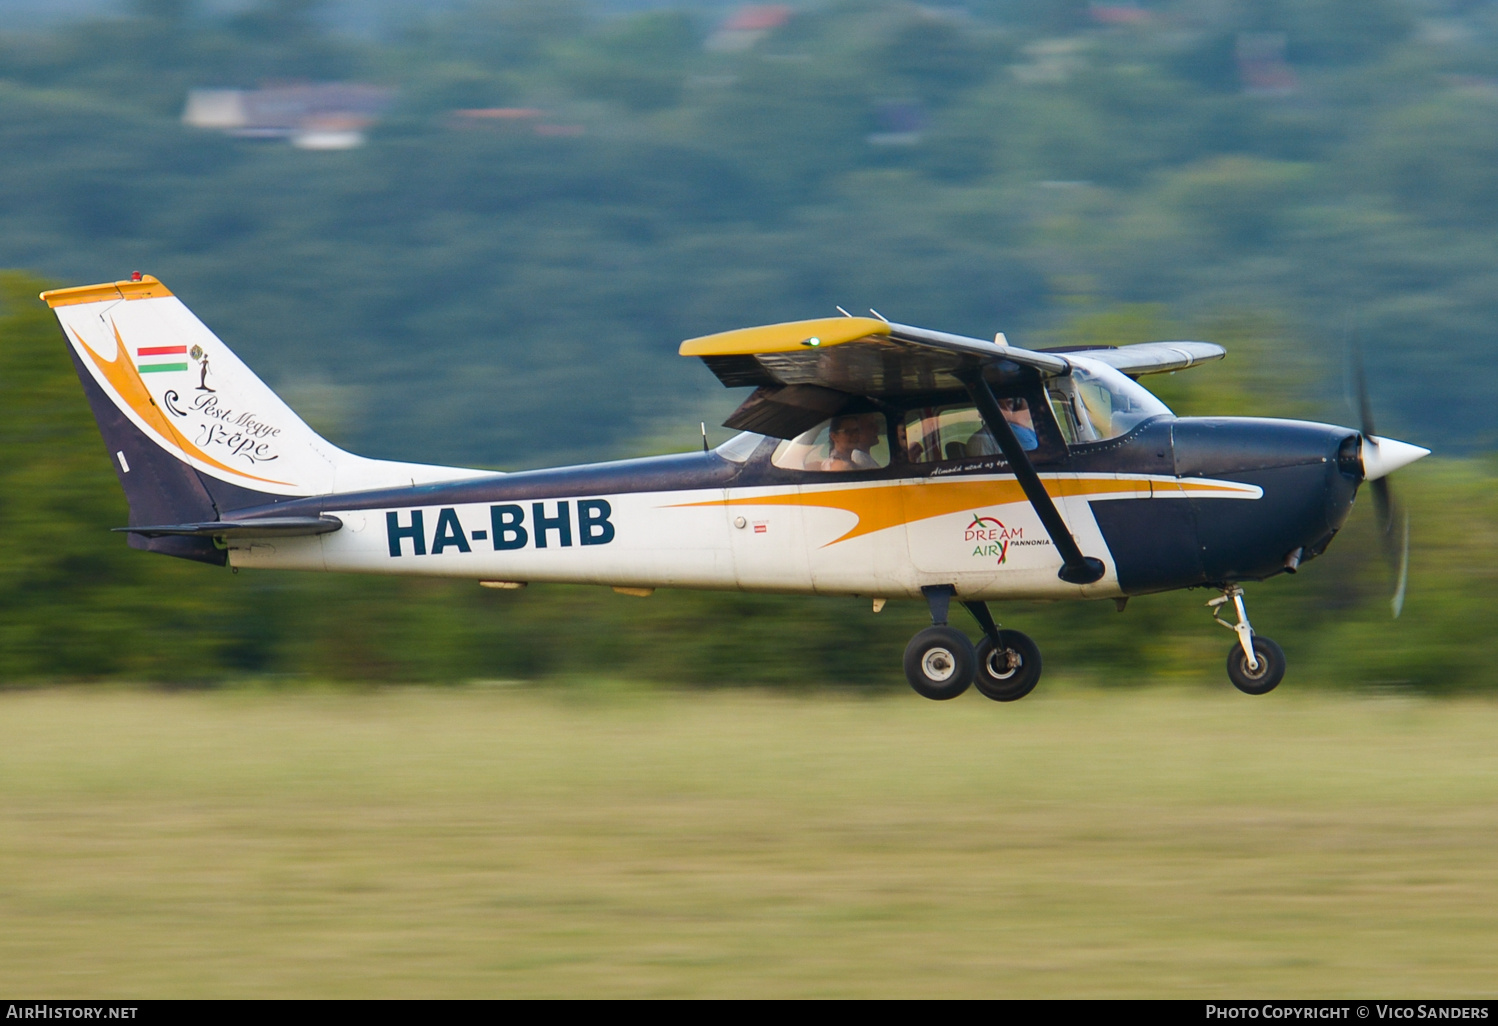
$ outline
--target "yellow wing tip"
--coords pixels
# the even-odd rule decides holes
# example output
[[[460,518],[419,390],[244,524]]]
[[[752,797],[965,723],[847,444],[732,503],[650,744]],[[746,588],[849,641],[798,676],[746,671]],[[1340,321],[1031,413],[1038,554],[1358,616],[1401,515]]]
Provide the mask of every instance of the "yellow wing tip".
[[[885,321],[865,317],[836,317],[780,323],[743,328],[685,340],[679,346],[679,356],[704,357],[799,351],[806,348],[820,348],[842,344],[875,335],[887,335],[891,329]]]
[[[131,279],[113,282],[50,290],[40,293],[39,298],[53,308],[63,306],[117,299],[129,300],[166,297],[174,295],[152,275],[141,275],[139,280]]]

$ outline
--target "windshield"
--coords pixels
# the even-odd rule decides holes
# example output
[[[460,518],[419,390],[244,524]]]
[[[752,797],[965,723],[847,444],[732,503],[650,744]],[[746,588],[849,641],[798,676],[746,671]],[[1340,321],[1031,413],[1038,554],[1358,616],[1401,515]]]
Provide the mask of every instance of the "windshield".
[[[1072,355],[1068,357],[1073,364],[1072,375],[1047,382],[1048,399],[1067,443],[1105,440],[1123,435],[1147,419],[1172,413],[1167,406],[1145,389],[1112,367]]]

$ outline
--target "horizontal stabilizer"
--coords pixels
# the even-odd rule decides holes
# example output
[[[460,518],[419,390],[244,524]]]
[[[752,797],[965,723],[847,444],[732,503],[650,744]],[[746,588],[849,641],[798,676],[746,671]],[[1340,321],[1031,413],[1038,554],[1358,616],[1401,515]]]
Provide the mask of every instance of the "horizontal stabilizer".
[[[215,521],[169,525],[147,525],[117,528],[111,530],[150,537],[175,536],[240,538],[321,535],[339,530],[343,525],[339,518],[328,515],[315,516],[294,516],[268,517],[238,521]]]

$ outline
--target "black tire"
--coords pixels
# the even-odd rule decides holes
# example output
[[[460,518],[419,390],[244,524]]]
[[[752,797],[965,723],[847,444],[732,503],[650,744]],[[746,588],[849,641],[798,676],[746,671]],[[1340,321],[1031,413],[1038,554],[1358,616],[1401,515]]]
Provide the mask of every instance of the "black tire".
[[[1257,672],[1249,669],[1246,656],[1240,644],[1235,644],[1228,654],[1227,669],[1230,680],[1238,690],[1251,695],[1263,695],[1273,690],[1282,681],[1286,668],[1286,658],[1281,648],[1273,640],[1254,634],[1253,645],[1256,659],[1260,664]]]
[[[976,658],[974,647],[965,634],[949,626],[932,626],[917,633],[907,647],[904,658],[904,669],[911,687],[925,698],[940,701],[956,698],[967,690],[973,680]]]
[[[1041,676],[1042,664],[1040,650],[1033,640],[1021,632],[1006,630],[998,632],[1003,647],[998,649],[986,635],[977,645],[974,685],[981,694],[994,701],[1009,702],[1025,697],[1035,688]]]

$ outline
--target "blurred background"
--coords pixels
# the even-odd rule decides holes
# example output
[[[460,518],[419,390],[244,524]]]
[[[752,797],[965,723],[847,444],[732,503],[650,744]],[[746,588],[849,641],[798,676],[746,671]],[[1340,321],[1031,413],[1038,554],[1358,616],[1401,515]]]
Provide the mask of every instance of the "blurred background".
[[[661,593],[646,601],[564,586],[503,595],[458,583],[226,572],[136,553],[109,532],[126,510],[40,289],[154,273],[330,439],[368,456],[512,469],[694,448],[741,399],[674,351],[683,337],[872,306],[898,320],[1030,346],[1197,337],[1226,345],[1228,359],[1186,375],[1146,380],[1178,412],[1299,416],[1347,424],[1348,339],[1361,342],[1380,431],[1436,450],[1398,480],[1413,517],[1410,596],[1396,624],[1366,498],[1330,552],[1300,573],[1249,590],[1255,625],[1286,647],[1294,686],[1488,689],[1498,682],[1486,645],[1498,630],[1495,578],[1498,308],[1498,5],[1484,0],[1336,0],[1101,3],[1078,0],[973,0],[958,4],[857,0],[748,5],[701,0],[0,0],[0,268],[0,428],[0,680],[421,681],[607,676],[686,684],[902,687],[899,653],[926,613],[907,602],[874,617],[863,600]],[[1004,607],[1002,617],[1038,638],[1051,674],[1107,685],[1218,677],[1230,640],[1191,593],[1086,605]]]

